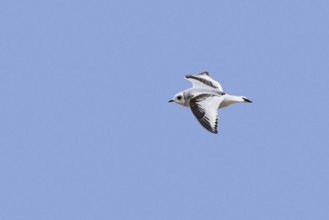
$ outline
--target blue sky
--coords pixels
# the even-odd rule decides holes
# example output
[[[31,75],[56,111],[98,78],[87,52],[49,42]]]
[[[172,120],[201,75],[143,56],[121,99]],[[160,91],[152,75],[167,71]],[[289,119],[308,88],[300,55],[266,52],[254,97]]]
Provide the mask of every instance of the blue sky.
[[[27,1],[23,2],[3,0],[0,4],[0,92],[1,96],[0,121],[0,218],[10,220],[67,219],[160,220],[203,219],[254,220],[329,219],[329,142],[329,107],[327,93],[329,78],[329,1],[259,1]],[[207,71],[222,84],[227,93],[246,96],[255,102],[251,104],[238,104],[219,111],[219,135],[213,135],[200,126],[189,109],[167,102],[174,94],[191,86],[183,76]]]

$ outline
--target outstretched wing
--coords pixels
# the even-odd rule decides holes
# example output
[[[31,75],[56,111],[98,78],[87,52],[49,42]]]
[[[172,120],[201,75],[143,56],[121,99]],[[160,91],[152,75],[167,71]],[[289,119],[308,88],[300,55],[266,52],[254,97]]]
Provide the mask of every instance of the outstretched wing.
[[[211,94],[201,94],[194,97],[190,100],[190,107],[193,113],[202,126],[212,133],[218,133],[217,129],[218,119],[218,111],[217,113],[220,104],[223,100],[223,96],[219,96]]]
[[[187,75],[184,77],[192,83],[193,87],[210,87],[214,89],[218,89],[219,91],[223,92],[223,90],[222,86],[218,82],[214,80],[210,77],[208,72],[202,72],[202,73],[195,75]]]

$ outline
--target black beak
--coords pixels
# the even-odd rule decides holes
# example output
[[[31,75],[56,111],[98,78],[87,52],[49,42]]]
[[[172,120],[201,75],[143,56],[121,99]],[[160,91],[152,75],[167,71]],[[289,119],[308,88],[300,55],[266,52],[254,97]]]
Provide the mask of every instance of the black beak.
[[[169,100],[169,102],[173,102],[175,100]]]
[[[252,101],[246,98],[243,98],[244,101],[248,103],[252,103]]]

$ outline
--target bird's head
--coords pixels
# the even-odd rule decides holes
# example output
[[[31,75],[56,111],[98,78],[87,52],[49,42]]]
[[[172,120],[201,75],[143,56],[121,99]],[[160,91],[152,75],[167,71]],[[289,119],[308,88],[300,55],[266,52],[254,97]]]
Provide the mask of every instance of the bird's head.
[[[184,94],[183,92],[181,92],[177,93],[171,100],[168,101],[171,102],[176,102],[177,104],[184,105],[185,101]]]

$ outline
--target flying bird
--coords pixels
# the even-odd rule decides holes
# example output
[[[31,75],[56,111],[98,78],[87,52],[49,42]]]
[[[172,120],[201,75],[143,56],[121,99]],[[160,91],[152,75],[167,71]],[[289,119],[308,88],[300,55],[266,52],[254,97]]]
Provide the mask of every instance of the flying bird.
[[[223,108],[235,103],[251,103],[252,101],[243,96],[236,96],[230,95],[224,92],[222,86],[216,81],[211,78],[208,72],[204,72],[194,75],[186,75],[185,78],[192,83],[192,88],[187,89],[176,94],[169,102],[175,102],[186,107],[189,107],[194,115],[202,126],[209,131],[216,134],[218,133],[217,127],[218,121],[218,109]]]

